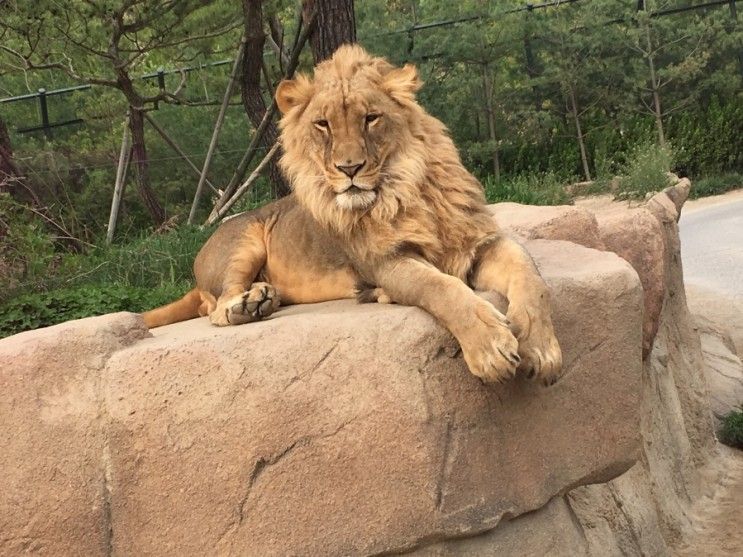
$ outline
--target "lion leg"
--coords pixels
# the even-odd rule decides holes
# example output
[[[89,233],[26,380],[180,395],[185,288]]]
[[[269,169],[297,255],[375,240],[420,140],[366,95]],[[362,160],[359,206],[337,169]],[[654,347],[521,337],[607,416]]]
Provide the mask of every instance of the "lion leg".
[[[550,298],[548,289],[531,258],[519,244],[505,236],[500,236],[492,243],[484,247],[473,267],[472,286],[478,290],[493,290],[505,296],[509,302],[507,317],[511,323],[511,328],[519,342],[520,369],[541,380],[545,384],[552,384],[561,376],[562,366],[562,356],[560,347],[555,335],[551,317]]]
[[[214,305],[209,308],[209,319],[212,324],[220,326],[243,324],[260,320],[271,315],[280,306],[280,298],[276,289],[270,284],[263,282],[254,282],[266,262],[266,248],[263,235],[264,229],[262,223],[253,223],[246,230],[243,237],[238,243],[225,271],[221,294]]]
[[[463,282],[457,278],[443,273],[427,262],[408,257],[401,257],[382,262],[372,270],[376,283],[393,302],[420,307],[438,319],[459,341],[466,363],[473,374],[488,382],[501,382],[513,376],[519,363],[518,343],[511,331],[506,317],[491,304],[479,297]]]

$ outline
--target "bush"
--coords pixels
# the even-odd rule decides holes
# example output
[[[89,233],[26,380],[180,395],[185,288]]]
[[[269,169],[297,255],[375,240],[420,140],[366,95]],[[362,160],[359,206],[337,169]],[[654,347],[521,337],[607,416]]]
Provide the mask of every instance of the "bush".
[[[621,191],[617,194],[617,198],[644,198],[648,193],[660,191],[670,185],[669,173],[671,168],[673,158],[671,149],[652,143],[639,143],[631,152],[626,163],[622,167],[622,178],[620,184]]]
[[[55,245],[51,237],[45,230],[40,220],[32,215],[19,203],[14,200],[6,193],[0,193],[0,275],[3,279],[3,286],[0,290],[0,301],[13,289],[25,282],[38,280],[49,274],[49,270],[55,259]]]
[[[734,410],[724,417],[722,426],[718,433],[718,437],[721,442],[734,448],[743,449],[743,405],[741,405],[740,410]]]
[[[40,293],[29,293],[10,300],[0,307],[0,338],[21,332],[60,323],[69,320],[120,311],[141,312],[164,304],[179,298],[192,286],[188,283],[181,283],[153,289],[114,285],[107,286],[95,285],[88,285],[72,288],[61,289]]]
[[[562,181],[553,173],[546,173],[542,174],[524,174],[498,180],[491,176],[485,178],[483,182],[487,200],[491,203],[508,201],[532,205],[557,205],[571,203],[570,198],[566,191]]]
[[[690,195],[692,198],[696,198],[721,194],[737,188],[743,188],[743,175],[736,173],[729,173],[718,176],[705,177],[693,183]]]

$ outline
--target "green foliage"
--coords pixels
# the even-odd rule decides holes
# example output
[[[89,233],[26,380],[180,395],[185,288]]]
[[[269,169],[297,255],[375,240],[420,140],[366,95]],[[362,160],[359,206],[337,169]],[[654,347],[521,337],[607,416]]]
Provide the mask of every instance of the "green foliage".
[[[624,166],[624,170],[620,183],[621,191],[617,194],[617,198],[644,198],[648,193],[660,191],[670,185],[669,173],[671,168],[672,160],[672,153],[670,148],[651,143],[637,145],[632,151],[628,161]]]
[[[541,204],[570,203],[563,186],[590,172],[595,193],[623,174],[620,196],[641,197],[666,185],[665,171],[672,170],[692,178],[692,196],[710,195],[743,185],[743,83],[738,59],[743,26],[732,21],[726,5],[656,17],[636,12],[636,2],[593,0],[525,10],[523,0],[441,2],[370,0],[354,4],[361,45],[395,63],[414,62],[425,84],[417,96],[423,106],[448,126],[467,167],[483,180],[488,200]],[[47,98],[51,122],[83,117],[84,125],[54,128],[51,137],[14,131],[40,123],[37,100],[0,104],[0,117],[8,124],[17,164],[46,215],[65,230],[34,213],[32,206],[0,194],[0,312],[27,296],[25,309],[13,306],[16,324],[27,315],[26,328],[52,322],[40,306],[64,303],[47,297],[59,292],[73,317],[102,312],[104,302],[84,305],[105,290],[112,301],[104,310],[127,309],[109,289],[119,289],[135,307],[143,292],[165,292],[191,281],[191,261],[211,231],[184,226],[166,234],[153,234],[151,216],[143,207],[131,167],[113,247],[103,244],[127,104],[142,105],[200,168],[230,73],[230,64],[165,77],[165,92],[180,91],[177,106],[164,97],[155,80],[140,78],[161,66],[170,69],[234,57],[242,26],[241,4],[225,0],[169,2],[145,0],[125,4],[101,0],[10,2],[0,18],[0,96],[13,96],[45,88],[49,90],[95,81],[92,90]],[[195,175],[148,124],[145,134],[152,190],[170,218],[185,220],[198,181]],[[252,136],[236,86],[208,176],[217,188],[226,185]],[[264,3],[264,16],[275,15],[284,25],[285,49],[294,32],[297,1],[274,0]],[[233,213],[254,208],[271,199],[264,178],[233,208]],[[266,101],[281,76],[276,56],[269,47],[265,60],[270,83],[263,83]],[[649,12],[678,7],[676,0],[645,0]],[[118,79],[123,67],[133,83],[126,95]],[[659,147],[659,121],[674,154]],[[129,29],[113,43],[117,16]],[[204,200],[196,222],[203,222],[214,199]],[[120,67],[109,56],[116,43],[123,63]],[[301,71],[310,71],[310,55],[301,56]],[[27,70],[22,58],[46,68]],[[580,157],[581,144],[586,150],[587,170]],[[453,20],[458,23],[429,26],[425,24]],[[497,158],[500,176],[494,177]]]
[[[743,406],[738,410],[734,410],[724,417],[722,425],[718,433],[718,437],[721,442],[734,448],[743,449]]]
[[[8,292],[23,282],[38,280],[49,274],[49,270],[56,258],[54,243],[41,222],[30,213],[25,206],[15,201],[6,193],[0,193],[0,274],[3,278],[5,283],[0,292],[0,300]]]
[[[488,177],[484,182],[484,186],[488,202],[493,203],[508,201],[532,205],[556,205],[572,203],[566,191],[563,182],[553,173],[545,173],[543,174],[525,174],[506,179],[496,180],[492,177]]]
[[[690,193],[690,197],[695,198],[717,195],[739,188],[743,188],[743,174],[735,173],[729,173],[718,176],[713,176],[704,178],[692,183],[692,188]]]
[[[669,119],[668,130],[675,149],[676,166],[692,177],[707,176],[728,172],[743,171],[743,151],[740,147],[743,134],[743,95],[739,94],[725,103],[715,96],[707,103],[681,113]]]
[[[195,257],[212,230],[185,226],[167,233],[150,235],[126,244],[110,246],[94,246],[89,253],[57,255],[53,259],[53,265],[47,266],[45,273],[40,267],[33,273],[27,273],[0,294],[0,337],[31,329],[55,324],[70,319],[74,319],[116,311],[143,311],[174,300],[193,285],[192,265]],[[24,262],[41,260],[46,252],[42,241],[40,251],[35,251],[32,242],[25,245],[32,251],[24,252]]]
[[[0,337],[59,323],[69,320],[119,311],[140,312],[167,303],[181,296],[191,287],[187,284],[169,284],[154,289],[121,285],[107,285],[93,284],[77,287],[25,294],[12,298],[0,307]]]

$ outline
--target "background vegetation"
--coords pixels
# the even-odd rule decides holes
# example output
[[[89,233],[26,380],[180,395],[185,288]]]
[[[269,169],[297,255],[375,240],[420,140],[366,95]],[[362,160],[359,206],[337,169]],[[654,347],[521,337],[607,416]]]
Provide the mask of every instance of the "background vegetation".
[[[152,128],[143,123],[113,244],[104,242],[126,110],[142,106],[201,168],[241,35],[257,29],[266,34],[258,83],[265,109],[282,74],[298,25],[299,1],[85,0],[21,2],[0,2],[0,98],[91,83],[92,88],[47,98],[51,123],[80,118],[82,123],[53,128],[50,133],[18,131],[40,124],[39,102],[36,98],[0,104],[0,163],[12,159],[13,167],[0,168],[0,335],[77,317],[121,309],[140,310],[171,299],[188,287],[192,257],[211,230],[185,224],[198,179]],[[691,177],[696,185],[692,195],[707,195],[743,185],[743,32],[733,3],[686,0],[562,0],[532,6],[521,0],[442,2],[430,0],[366,0],[355,4],[355,34],[361,45],[398,63],[415,62],[426,84],[418,96],[425,107],[448,125],[466,164],[483,182],[489,199],[542,204],[570,203],[565,184],[591,180],[590,192],[613,188],[618,195],[640,196],[664,187],[668,169]],[[250,109],[250,69],[243,64],[208,178],[218,188],[228,183],[255,130],[255,111]],[[265,202],[282,189],[264,177],[232,211],[244,210]],[[308,47],[300,56],[300,71],[311,71],[313,54]],[[197,214],[196,222],[203,222],[215,199],[212,192]],[[140,76],[188,66],[192,71],[166,73],[162,81]],[[352,5],[352,0],[324,0],[325,4]]]

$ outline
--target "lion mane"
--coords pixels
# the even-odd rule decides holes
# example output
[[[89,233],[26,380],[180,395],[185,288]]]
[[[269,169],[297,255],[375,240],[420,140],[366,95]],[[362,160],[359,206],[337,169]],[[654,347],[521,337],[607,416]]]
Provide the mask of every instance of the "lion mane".
[[[331,59],[317,65],[313,80],[303,76],[280,88],[277,95],[284,114],[281,124],[284,153],[280,163],[298,199],[309,211],[317,222],[343,237],[360,257],[381,256],[406,246],[415,246],[423,258],[448,273],[463,278],[465,269],[455,267],[456,261],[474,256],[473,231],[495,230],[493,219],[484,209],[485,201],[482,186],[464,167],[445,126],[416,103],[415,94],[422,84],[412,64],[397,69],[382,58],[369,56],[360,46],[345,45],[339,48]],[[312,156],[315,130],[306,125],[306,110],[313,99],[341,91],[351,91],[355,88],[372,89],[385,93],[392,101],[385,103],[384,119],[391,123],[383,138],[385,145],[377,200],[366,211],[348,211],[339,206],[322,172],[318,172],[318,160]],[[353,96],[346,94],[343,102],[353,102]],[[461,253],[464,246],[469,247],[468,254]]]

